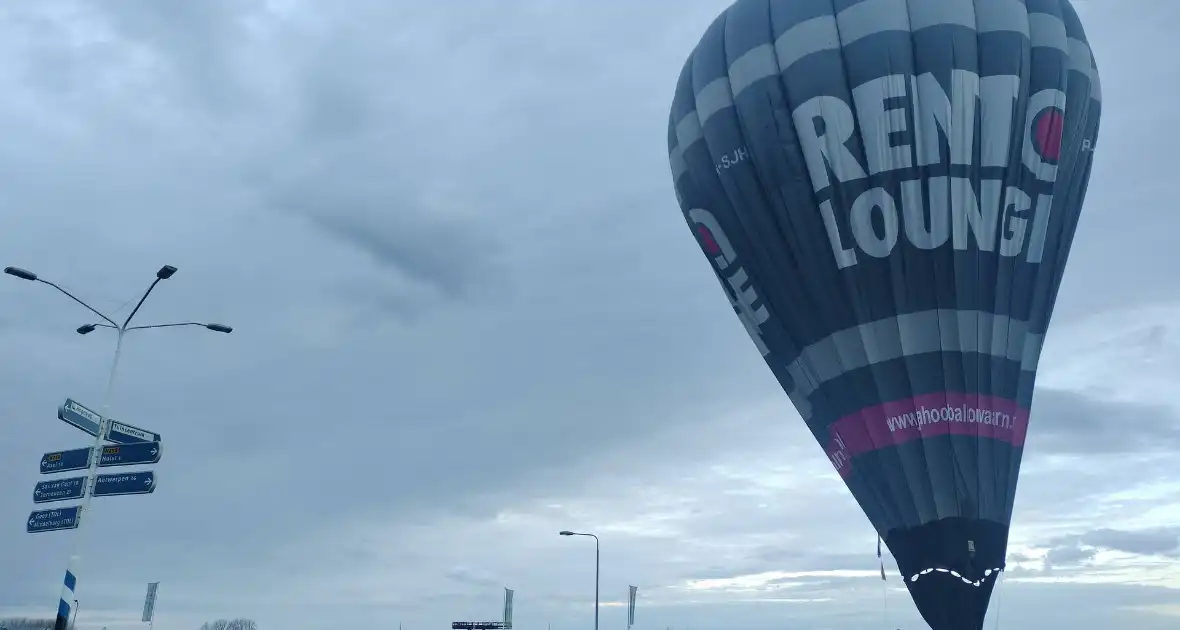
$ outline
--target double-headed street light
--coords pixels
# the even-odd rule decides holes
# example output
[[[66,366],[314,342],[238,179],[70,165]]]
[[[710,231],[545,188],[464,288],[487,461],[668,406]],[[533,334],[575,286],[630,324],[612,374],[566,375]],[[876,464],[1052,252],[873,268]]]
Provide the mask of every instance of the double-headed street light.
[[[109,328],[118,332],[114,354],[109,371],[107,387],[103,398],[98,429],[96,434],[84,488],[82,503],[79,507],[77,529],[81,530],[81,524],[90,505],[103,443],[110,420],[110,406],[125,333],[136,330],[188,326],[200,326],[212,331],[222,333],[232,333],[232,327],[215,323],[183,322],[136,326],[129,325],[159,281],[170,279],[177,271],[177,267],[166,265],[158,270],[154,279],[125,320],[120,324],[55,283],[43,279],[33,272],[17,267],[5,267],[4,273],[23,280],[37,282],[50,286],[79,304],[101,319],[104,323],[87,324],[75,329],[78,334],[85,335],[99,328]],[[80,546],[81,534],[80,530],[74,537],[74,551],[71,555],[58,614],[55,624],[55,630],[66,630],[70,623],[68,602],[72,599],[73,583],[72,563],[74,555]]]
[[[154,328],[159,328],[185,326],[200,326],[215,332],[226,333],[230,333],[233,331],[232,327],[214,323],[186,322],[179,323],[161,324],[154,325],[138,326],[127,328],[127,331]],[[79,327],[76,331],[79,334],[85,335],[100,327],[117,329],[118,328],[109,324],[97,323],[99,324],[87,324]]]
[[[594,630],[598,630],[599,626],[599,596],[600,574],[600,542],[597,536],[591,533],[583,533],[564,530],[558,533],[562,536],[582,536],[594,538],[596,554],[595,557],[595,597],[594,620]]]

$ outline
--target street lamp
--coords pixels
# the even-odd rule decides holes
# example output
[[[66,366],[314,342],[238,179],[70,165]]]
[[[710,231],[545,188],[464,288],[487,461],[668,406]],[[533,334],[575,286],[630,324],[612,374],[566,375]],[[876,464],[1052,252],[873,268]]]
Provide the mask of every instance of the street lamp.
[[[187,322],[181,322],[177,323],[161,324],[129,327],[124,330],[129,331],[147,329],[186,326],[200,326],[212,331],[227,334],[233,331],[233,327],[215,323]],[[79,327],[76,331],[79,334],[84,335],[92,332],[99,327],[116,329],[118,328],[109,324],[97,323],[99,324],[87,324]]]
[[[73,599],[74,607],[73,619],[70,623],[70,630],[74,630],[76,627],[76,620],[80,606],[79,607],[79,602],[77,599]]]
[[[165,265],[156,272],[156,276],[125,320],[120,324],[56,284],[41,278],[33,272],[17,267],[5,267],[4,273],[23,280],[42,283],[52,287],[100,318],[105,323],[87,324],[75,329],[78,334],[85,335],[100,327],[114,329],[117,333],[114,355],[109,370],[108,381],[101,408],[99,424],[89,463],[82,503],[79,507],[77,528],[81,530],[82,521],[90,506],[103,442],[109,423],[111,401],[125,334],[135,330],[187,326],[200,326],[219,333],[231,333],[233,329],[228,326],[212,323],[184,322],[137,326],[129,326],[132,320],[159,282],[170,278],[178,271],[175,266]],[[72,587],[70,577],[73,571],[72,563],[75,556],[71,554],[66,583],[71,585],[63,588],[62,601],[68,601]],[[53,630],[66,630],[71,621],[59,613]],[[81,531],[74,536],[74,552],[80,547]]]
[[[597,536],[591,533],[583,533],[564,530],[558,533],[562,536],[584,536],[594,538],[596,551],[595,560],[595,598],[594,621],[594,630],[598,630],[599,626],[599,596],[600,574],[600,542]]]

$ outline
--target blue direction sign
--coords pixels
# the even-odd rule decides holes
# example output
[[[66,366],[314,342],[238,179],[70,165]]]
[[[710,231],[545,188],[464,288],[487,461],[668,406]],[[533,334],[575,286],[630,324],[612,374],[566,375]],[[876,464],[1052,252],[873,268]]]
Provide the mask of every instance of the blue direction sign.
[[[77,528],[79,522],[80,506],[71,506],[69,507],[32,511],[27,523],[27,533],[37,533]]]
[[[78,449],[47,453],[43,455],[40,465],[41,474],[57,473],[88,469],[91,450],[90,447]]]
[[[101,417],[95,412],[68,397],[65,402],[58,408],[58,418],[93,436],[97,437]]]
[[[92,436],[97,436],[99,424],[101,420],[101,415],[68,397],[65,402],[58,408],[58,418],[63,421],[76,427]],[[161,435],[132,425],[111,420],[105,437],[106,441],[122,444],[127,444],[143,442],[161,441]]]
[[[76,477],[39,482],[35,486],[33,496],[34,503],[44,503],[68,500],[79,499],[84,496],[85,483],[86,477]]]
[[[144,471],[142,472],[107,474],[97,476],[93,496],[118,496],[125,495],[146,494],[154,492],[156,485],[156,480],[154,471]]]
[[[111,420],[105,439],[107,441],[122,444],[129,444],[145,442],[158,442],[162,440],[161,435],[132,425]]]
[[[161,457],[161,443],[156,441],[129,444],[103,446],[99,463],[99,467],[111,467],[146,464],[154,464],[159,462]]]

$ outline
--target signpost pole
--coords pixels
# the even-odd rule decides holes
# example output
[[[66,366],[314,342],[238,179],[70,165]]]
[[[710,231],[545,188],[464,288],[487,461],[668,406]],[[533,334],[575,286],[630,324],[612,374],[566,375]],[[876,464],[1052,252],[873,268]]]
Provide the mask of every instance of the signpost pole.
[[[82,535],[82,528],[89,510],[99,463],[102,456],[102,448],[105,434],[109,425],[110,410],[123,343],[125,332],[124,328],[118,328],[115,349],[109,372],[107,385],[100,412],[99,428],[91,451],[89,467],[84,484],[85,492],[79,511],[77,528],[72,545],[73,549],[67,569],[67,577],[72,578],[75,574],[74,567],[80,547]],[[69,584],[69,588],[63,588],[54,630],[67,630],[69,623],[69,606],[73,584]],[[68,579],[67,583],[74,581]]]
[[[80,505],[56,511],[43,511],[31,513],[27,531],[31,533],[64,528],[53,525],[52,519],[71,514],[75,517],[73,527],[79,529],[89,509],[97,479],[97,470],[102,460],[103,443],[113,436],[108,435],[113,424],[118,425],[118,431],[111,441],[127,444],[143,442],[160,442],[160,435],[110,420],[110,409],[125,333],[136,330],[199,326],[218,333],[227,334],[233,331],[232,327],[221,324],[190,321],[134,326],[129,325],[159,282],[171,278],[178,270],[174,266],[164,265],[156,272],[156,276],[121,325],[59,285],[44,279],[28,270],[10,266],[3,269],[4,273],[19,279],[48,285],[88,310],[103,321],[80,326],[75,331],[85,336],[100,327],[113,329],[118,333],[104,397],[98,420],[84,484],[86,492]],[[75,579],[73,568],[81,542],[82,532],[74,534],[71,554],[65,577],[54,630],[67,630]],[[59,411],[59,418],[89,434],[93,419],[74,410],[69,410],[85,420],[71,419],[65,405]],[[48,458],[43,460],[42,473],[55,472],[50,464],[54,461],[51,453]],[[40,513],[51,522],[45,525],[36,519]],[[149,453],[158,462],[158,451]],[[57,453],[58,459],[64,457],[64,453]],[[64,461],[60,468],[66,468]]]

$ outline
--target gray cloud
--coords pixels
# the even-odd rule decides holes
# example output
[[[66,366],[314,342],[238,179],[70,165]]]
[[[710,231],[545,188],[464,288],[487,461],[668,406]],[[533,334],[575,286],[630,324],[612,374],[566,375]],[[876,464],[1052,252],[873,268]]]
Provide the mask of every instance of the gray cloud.
[[[379,266],[428,285],[450,297],[458,297],[466,293],[491,271],[497,244],[482,238],[472,227],[453,221],[430,219],[426,213],[380,207],[392,196],[379,190],[368,193],[354,189],[332,198],[316,198],[317,191],[285,191],[286,199],[275,201],[286,209],[304,215],[316,226],[346,244],[370,255]]]
[[[1100,549],[1124,552],[1129,554],[1175,556],[1180,553],[1180,528],[1156,528],[1132,531],[1108,528],[1095,529],[1079,535],[1060,537],[1051,542],[1050,555],[1057,553],[1062,562],[1082,557],[1090,558]]]
[[[1059,537],[1049,542],[1043,562],[1042,572],[1054,573],[1061,568],[1077,567],[1089,564],[1103,550],[1115,551],[1144,556],[1161,556],[1173,558],[1180,557],[1180,528],[1156,528],[1132,531],[1107,528],[1099,528],[1080,534]]]
[[[1043,571],[1050,572],[1056,568],[1062,566],[1077,566],[1093,559],[1097,552],[1095,548],[1084,548],[1074,545],[1072,546],[1060,546],[1051,548],[1044,559]]]
[[[1174,556],[1180,551],[1180,527],[1171,527],[1137,531],[1128,531],[1105,528],[1090,531],[1080,537],[1080,542],[1087,545],[1129,553],[1148,555],[1154,554]]]
[[[1152,404],[1135,404],[1107,402],[1088,397],[1082,393],[1047,389],[1042,389],[1035,395],[1029,441],[1032,453],[1046,454],[1105,454],[1163,452],[1173,452],[1180,448],[1180,420],[1174,409]]]

